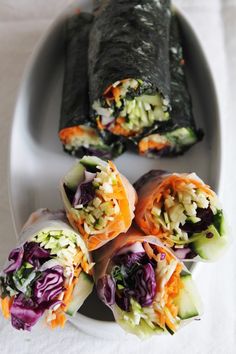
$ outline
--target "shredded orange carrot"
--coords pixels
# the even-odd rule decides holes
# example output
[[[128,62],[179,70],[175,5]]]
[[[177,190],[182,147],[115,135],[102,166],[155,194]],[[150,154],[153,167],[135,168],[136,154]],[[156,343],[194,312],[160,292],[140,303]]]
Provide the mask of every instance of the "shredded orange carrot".
[[[88,273],[90,269],[85,256],[79,248],[78,252],[74,258],[74,263],[76,264],[77,262],[77,266],[75,269],[74,273],[74,277],[70,285],[67,286],[65,292],[64,291],[63,303],[62,307],[60,307],[55,311],[52,313],[56,315],[56,318],[53,320],[49,322],[49,326],[53,329],[59,326],[63,328],[65,324],[66,320],[66,317],[64,313],[68,308],[70,303],[73,299],[73,292],[74,288],[78,281],[79,275],[81,273],[82,269],[82,267],[84,271]]]
[[[165,299],[166,305],[171,313],[174,317],[177,316],[178,310],[177,306],[174,303],[175,298],[178,296],[180,290],[183,286],[182,282],[181,281],[180,274],[182,270],[182,265],[179,263],[176,267],[176,269],[167,283],[165,287]]]
[[[122,127],[122,125],[125,121],[125,117],[118,117],[115,122],[114,126],[110,128],[110,129],[113,134],[127,136],[132,136],[136,134],[134,131],[127,130]],[[121,94],[121,90],[119,85],[113,87],[113,85],[109,85],[106,89],[103,94],[104,97],[108,103],[115,100],[116,102],[119,101]],[[103,123],[102,125],[101,121],[99,117],[97,120],[97,126],[99,130],[103,130],[104,128]],[[120,83],[123,83],[130,79],[125,79],[120,81]]]
[[[86,259],[86,258],[85,254],[82,259],[81,263],[83,270],[87,273],[89,273],[90,267]]]
[[[176,329],[175,325],[171,322],[167,316],[165,318],[166,325],[174,332],[176,331]]]
[[[128,197],[126,194],[125,187],[124,189],[123,183],[119,174],[117,172],[116,178],[117,176],[118,184],[120,187],[120,191],[121,191],[123,195],[123,199],[119,201],[118,202],[118,203],[120,207],[120,213],[122,216],[124,220],[126,228],[127,227],[129,227],[131,223],[130,207],[129,204]],[[116,168],[114,164],[110,161],[109,160],[109,164],[114,171],[116,171]]]
[[[66,144],[70,143],[71,139],[76,136],[81,136],[85,135],[90,137],[93,138],[97,136],[97,135],[96,131],[92,128],[87,127],[85,128],[82,126],[77,125],[79,126],[70,127],[62,129],[59,133],[59,137],[61,141],[65,144]]]
[[[113,87],[112,90],[113,96],[116,102],[119,101],[121,93],[121,91],[119,87],[117,86],[115,87]]]
[[[154,252],[152,248],[149,244],[150,243],[144,242],[143,246],[144,246],[145,251],[147,254],[150,260],[151,259],[152,259],[154,255]]]
[[[10,297],[7,296],[3,299],[1,299],[1,305],[2,313],[4,317],[4,318],[9,319],[10,317],[10,309],[14,300],[14,296]]]
[[[90,252],[95,249],[106,240],[110,240],[112,239],[122,232],[127,230],[131,224],[131,212],[128,198],[127,193],[122,180],[114,164],[110,161],[108,161],[110,167],[113,172],[115,172],[117,179],[117,184],[113,186],[113,193],[109,194],[108,193],[104,193],[100,190],[96,190],[96,194],[106,202],[106,196],[108,199],[116,199],[120,209],[120,213],[115,216],[113,221],[108,221],[104,231],[103,230],[98,234],[90,235],[85,232],[84,225],[85,220],[79,218],[70,211],[67,211],[67,216],[70,222],[81,234]],[[83,266],[85,270],[86,268],[89,272],[89,264]]]
[[[75,269],[74,273],[74,277],[78,278],[80,273],[81,273],[81,267],[79,267]]]
[[[171,175],[166,178],[160,183],[159,181],[151,180],[146,184],[145,189],[141,193],[143,194],[139,198],[139,203],[136,208],[136,221],[137,223],[145,233],[150,234],[156,235],[171,247],[174,244],[168,236],[170,236],[170,231],[163,229],[162,225],[158,223],[153,215],[152,216],[151,210],[154,204],[161,208],[163,202],[170,194],[175,196],[177,192],[181,192],[185,191],[185,184],[192,184],[198,189],[204,192],[209,196],[214,196],[214,192],[210,188],[209,186],[205,185],[199,181],[195,180],[191,178],[175,175]]]
[[[152,259],[152,257],[155,261],[159,262],[158,255],[155,254],[152,247],[146,242],[144,242],[143,246],[149,258]],[[173,258],[173,256],[168,252],[164,249],[157,245],[155,245],[155,247],[159,253],[161,253],[165,254],[165,258],[168,264],[170,263],[170,262]]]
[[[109,86],[108,86],[106,90],[105,90],[103,95],[106,96],[110,90],[111,90],[113,86],[111,85]]]
[[[110,129],[113,134],[127,136],[133,136],[137,133],[131,130],[128,130],[122,127],[122,125],[125,121],[125,118],[123,117],[118,117],[115,122],[114,126],[110,128]]]
[[[159,151],[160,150],[170,145],[168,142],[157,142],[150,140],[146,140],[142,139],[138,144],[139,150],[140,153],[144,153],[150,149],[154,149]]]
[[[183,286],[182,282],[181,281],[180,274],[182,270],[182,264],[178,263],[180,264],[177,264],[176,268],[171,277],[165,286],[163,299],[165,304],[165,306],[169,311],[171,315],[174,319],[177,317],[178,313],[178,307],[175,303],[174,301],[178,295],[180,290]],[[156,309],[155,310],[158,320],[159,325],[163,327],[166,324],[171,330],[175,332],[176,330],[176,326],[170,319],[163,309],[163,311]],[[159,252],[162,250],[159,246]],[[144,244],[145,250],[147,249],[145,245]]]
[[[104,130],[104,125],[101,123],[101,119],[99,118],[95,121],[97,122],[97,126],[99,130]]]
[[[83,253],[80,249],[79,247],[78,251],[75,256],[73,262],[74,260],[74,264],[78,264],[82,259],[83,257]]]
[[[107,87],[103,94],[105,96],[107,96],[110,92],[110,90],[112,94],[113,92],[113,90],[119,86],[113,87],[113,84],[111,84],[111,85]],[[119,83],[124,83],[128,80],[130,79],[124,79],[119,81],[121,82]],[[113,97],[115,97],[114,95]]]
[[[61,309],[60,307],[59,309],[54,312],[53,312],[56,316],[56,318],[48,323],[51,328],[53,329],[57,327],[65,328],[64,327],[64,326],[66,322],[66,317],[64,313]]]
[[[63,299],[63,303],[65,307],[64,310],[65,312],[68,308],[69,304],[70,303],[72,299],[72,295],[74,288],[78,281],[78,278],[74,278],[71,284],[66,288]]]

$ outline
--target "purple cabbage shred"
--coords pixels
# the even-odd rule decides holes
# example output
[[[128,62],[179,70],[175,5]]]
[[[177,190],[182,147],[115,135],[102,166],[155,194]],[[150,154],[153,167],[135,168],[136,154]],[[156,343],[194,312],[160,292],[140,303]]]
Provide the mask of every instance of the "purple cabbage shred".
[[[63,274],[63,268],[60,266],[56,266],[49,269],[45,270],[42,274],[39,279],[37,279],[34,285],[33,296],[34,294],[34,299],[37,303],[38,304],[44,303],[48,304],[47,307],[52,305],[51,304],[50,302],[56,298],[63,290],[64,277]]]
[[[181,230],[182,230],[188,233],[196,233],[201,232],[207,229],[209,225],[211,225],[213,222],[214,215],[210,207],[209,207],[205,209],[203,208],[199,208],[198,207],[196,216],[201,219],[199,222],[194,223],[187,221],[184,225],[180,225]]]
[[[99,297],[106,305],[111,306],[115,303],[115,284],[111,276],[109,275],[105,275],[97,281],[97,292]]]
[[[87,204],[95,198],[95,190],[93,186],[92,182],[88,182],[83,184],[82,184],[80,188],[81,188],[81,196],[79,202],[79,204],[82,204],[84,206],[89,205]]]
[[[146,260],[146,256],[145,252],[138,252],[134,253],[132,252],[127,252],[129,253],[119,255],[114,257],[113,259],[114,263],[119,265],[123,265],[128,268],[132,267],[132,265],[138,262],[138,263],[142,263]]]
[[[35,242],[26,242],[24,245],[24,260],[32,265],[36,268],[40,267],[40,265],[43,261],[44,262],[50,258],[50,252],[46,250],[39,246],[39,244]]]
[[[85,171],[84,175],[84,179],[82,183],[79,183],[72,202],[73,207],[77,208],[76,207],[81,204],[84,206],[89,205],[87,204],[95,198],[95,190],[92,183],[96,175],[96,173],[92,173],[87,171]]]
[[[13,249],[10,254],[8,258],[9,261],[13,261],[8,267],[4,269],[4,273],[8,274],[8,273],[16,271],[21,267],[23,259],[24,251],[23,247],[18,247],[20,248]]]
[[[39,319],[43,314],[45,310],[44,308],[41,308],[37,306],[32,299],[29,299],[24,296],[24,294],[19,294],[14,300],[10,310],[11,316],[11,322],[13,327],[19,330],[21,329],[30,331],[32,326],[34,326]]]
[[[133,275],[134,289],[133,288],[134,294],[133,296],[139,304],[144,307],[145,306],[150,306],[153,301],[154,297],[156,293],[156,287],[155,272],[151,264],[149,263],[139,268]]]

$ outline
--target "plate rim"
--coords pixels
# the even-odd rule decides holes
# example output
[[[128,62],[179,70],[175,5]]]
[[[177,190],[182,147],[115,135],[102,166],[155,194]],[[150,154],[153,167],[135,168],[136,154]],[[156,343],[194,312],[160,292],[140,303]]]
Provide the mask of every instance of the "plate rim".
[[[24,87],[29,79],[36,60],[48,39],[49,35],[54,32],[71,12],[75,8],[75,4],[71,4],[64,9],[52,22],[43,33],[34,47],[32,52],[26,62],[19,85],[18,93],[17,93],[15,101],[15,108],[13,112],[13,118],[11,124],[8,154],[7,161],[7,191],[12,223],[16,240],[19,241],[17,237],[18,232],[15,213],[13,205],[12,184],[12,152],[13,146],[12,142],[14,133],[14,129],[18,110],[21,103],[21,98],[24,93]],[[216,181],[216,187],[215,189],[218,195],[220,193],[222,158],[222,125],[220,105],[216,88],[215,81],[212,71],[203,49],[198,35],[191,24],[185,11],[174,6],[175,11],[180,18],[191,28],[195,40],[202,56],[211,81],[212,91],[216,100],[214,102],[217,113],[215,119],[217,120],[218,128],[218,144],[219,146],[218,151],[218,177]],[[94,325],[94,328],[103,327],[103,329],[93,333],[93,336],[101,338],[111,338],[111,330],[115,329],[117,337],[117,331],[120,326],[114,321],[103,321],[86,316],[78,312],[73,318],[68,318],[69,322],[90,336],[92,334],[85,328],[90,325]],[[202,263],[198,262],[192,266],[191,273],[196,275],[201,267]],[[121,330],[120,334],[125,334],[126,338],[130,338],[128,334]],[[108,337],[102,332],[107,330],[109,330]],[[77,6],[79,6],[79,1],[76,1]],[[81,326],[81,318],[83,322]]]

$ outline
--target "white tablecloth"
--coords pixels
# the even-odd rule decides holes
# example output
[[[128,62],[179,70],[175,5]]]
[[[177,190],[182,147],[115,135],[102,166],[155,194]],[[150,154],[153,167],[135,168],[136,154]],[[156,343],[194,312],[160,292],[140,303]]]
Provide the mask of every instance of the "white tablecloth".
[[[205,306],[205,312],[201,322],[196,322],[183,329],[175,336],[153,338],[147,341],[141,342],[135,338],[124,341],[109,341],[92,337],[78,331],[69,323],[64,330],[47,331],[42,329],[30,333],[16,332],[0,315],[0,353],[15,353],[19,354],[34,353],[105,353],[145,353],[218,354],[230,354],[236,352],[236,258],[234,254],[236,247],[234,242],[225,257],[215,264],[207,264],[197,272],[196,278]],[[37,41],[60,11],[68,4],[72,2],[67,0],[0,0],[0,139],[1,143],[0,154],[0,228],[1,236],[0,263],[3,262],[10,249],[15,245],[15,239],[8,202],[7,187],[8,151],[10,129],[16,96],[25,65]],[[233,93],[236,88],[236,0],[175,0],[174,2],[184,13],[199,37],[214,76],[221,108],[223,143],[223,157],[220,196],[228,213],[228,217],[232,232],[236,229],[236,205],[234,201],[235,192],[233,188],[233,183],[236,173],[236,146],[234,132],[236,132],[236,121],[235,117],[236,105]]]

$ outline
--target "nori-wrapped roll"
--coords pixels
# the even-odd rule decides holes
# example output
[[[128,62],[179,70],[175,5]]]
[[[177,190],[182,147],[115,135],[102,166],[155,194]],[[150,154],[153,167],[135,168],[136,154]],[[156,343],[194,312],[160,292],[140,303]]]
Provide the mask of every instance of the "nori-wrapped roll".
[[[117,0],[103,0],[98,3],[90,35],[89,57],[90,103],[93,109],[92,113],[98,127],[105,139],[112,139],[117,135],[125,141],[166,124],[169,119],[170,103],[169,42],[169,31],[171,14],[169,0],[139,0],[135,1]]]
[[[93,19],[93,15],[86,13],[78,13],[67,19],[65,27],[65,69],[62,100],[60,124],[59,125],[59,137],[63,145],[65,151],[71,154],[79,157],[85,154],[96,155],[106,158],[112,157],[120,154],[123,150],[122,144],[114,144],[110,146],[105,144],[93,125],[89,116],[89,98],[88,93],[89,89],[88,82],[88,56],[89,34]]]
[[[134,141],[137,145],[139,153],[150,157],[161,156],[172,156],[180,154],[189,148],[203,137],[202,131],[196,129],[192,109],[192,104],[190,94],[187,85],[184,68],[185,62],[183,54],[183,50],[181,42],[181,38],[178,20],[174,12],[171,19],[170,36],[170,49],[169,47],[170,63],[171,89],[171,105],[172,109],[170,113],[170,118],[167,123],[163,126],[153,130],[147,135],[141,139],[134,139]]]

